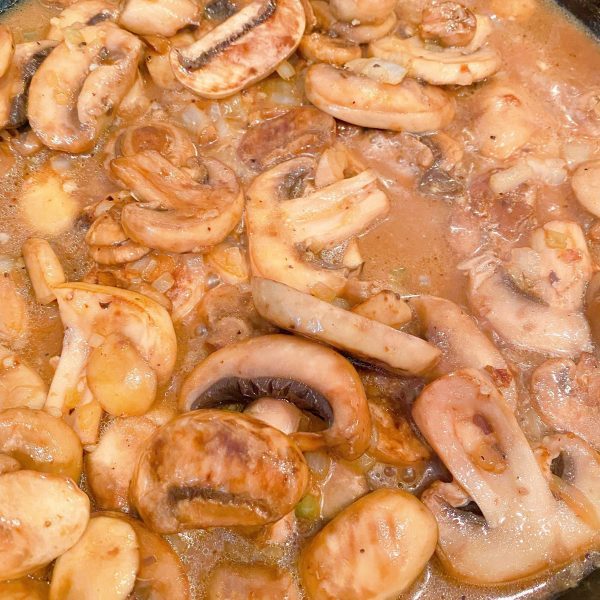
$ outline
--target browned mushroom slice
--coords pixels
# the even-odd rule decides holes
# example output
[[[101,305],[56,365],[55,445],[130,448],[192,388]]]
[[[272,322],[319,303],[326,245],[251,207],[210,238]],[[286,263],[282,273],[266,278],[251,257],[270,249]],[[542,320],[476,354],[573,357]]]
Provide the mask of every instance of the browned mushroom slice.
[[[28,109],[29,122],[36,134],[46,146],[56,150],[79,153],[91,149],[102,132],[110,123],[119,105],[136,80],[137,67],[142,55],[142,42],[134,35],[121,29],[112,23],[105,22],[97,25],[85,27],[75,32],[80,43],[63,42],[52,52],[50,60],[45,60],[32,79]]]
[[[439,536],[437,554],[446,569],[456,578],[480,585],[496,584],[523,578],[567,562],[590,547],[597,534],[567,506],[554,498],[534,455],[510,408],[490,382],[477,371],[465,369],[439,379],[425,388],[413,406],[413,415],[419,428],[465,492],[464,499],[457,498],[455,493],[450,494],[448,484],[435,484],[421,497],[438,520]],[[475,502],[482,514],[462,509],[470,499]]]
[[[386,215],[390,205],[389,197],[380,189],[376,175],[372,170],[366,170],[353,177],[341,180],[303,196],[307,182],[315,173],[316,161],[309,157],[300,157],[277,165],[256,178],[248,191],[247,218],[250,258],[253,274],[284,282],[299,290],[317,293],[321,287],[337,295],[345,285],[348,269],[341,265],[330,268],[318,264],[313,258],[324,250],[331,249],[361,233],[378,219]]]
[[[434,550],[437,537],[436,523],[431,514],[413,495],[400,490],[380,489],[365,496],[347,507],[320,531],[302,550],[299,568],[302,581],[311,599],[330,598],[349,600],[374,600],[396,598],[411,586],[425,567]]]
[[[56,45],[54,41],[45,40],[20,44],[15,47],[9,64],[0,78],[0,129],[7,128],[11,129],[18,128],[26,124],[28,101],[31,79]]]
[[[258,564],[247,565],[222,563],[212,571],[208,581],[208,599],[213,600],[248,600],[248,598],[271,598],[279,600],[299,600],[300,596],[297,586],[290,573],[283,570]]]
[[[238,223],[242,215],[244,197],[234,172],[218,160],[206,158],[202,162],[206,170],[206,182],[200,183],[189,173],[175,166],[155,150],[147,150],[136,155],[117,158],[111,162],[111,170],[118,179],[141,199],[142,203],[130,203],[121,210],[121,225],[129,237],[141,245],[168,252],[195,252],[206,249],[222,241]]]
[[[44,411],[27,408],[12,408],[0,412],[0,455],[10,456],[18,461],[21,468],[60,475],[69,477],[78,484],[81,475],[83,450],[80,442],[74,431],[61,419],[50,415]]]
[[[569,359],[559,359],[547,361],[535,370],[532,376],[532,397],[543,420],[556,430],[573,432],[581,437],[597,449],[600,449],[600,362],[591,354],[582,354],[577,364]]]
[[[331,12],[336,19],[349,23],[358,21],[361,23],[380,23],[386,19],[393,11],[396,3],[395,0],[331,0],[329,4]]]
[[[362,54],[361,48],[358,44],[352,43],[340,38],[335,38],[325,34],[317,32],[313,32],[308,35],[304,35],[299,46],[299,51],[304,58],[313,62],[323,62],[339,66],[343,66],[350,61],[360,58]]]
[[[187,26],[197,25],[201,17],[201,3],[196,0],[125,0],[121,5],[121,9],[119,17],[119,25],[128,30],[139,35],[153,35],[167,37],[172,37],[181,29]]]
[[[51,19],[51,26],[46,36],[48,39],[62,42],[65,38],[65,30],[72,28],[75,32],[76,26],[87,25],[95,25],[104,21],[115,21],[118,14],[118,5],[112,0],[78,0],[63,10],[58,16]],[[69,33],[68,35],[76,36],[76,34]]]
[[[473,319],[462,310],[459,306],[448,300],[432,296],[420,296],[410,300],[411,306],[415,309],[423,328],[424,337],[442,351],[442,357],[435,369],[435,375],[447,374],[462,368],[474,368],[491,377],[493,384],[498,387],[508,404],[515,410],[517,403],[517,393],[515,380],[503,356],[493,343],[479,328]]]
[[[300,155],[316,155],[328,146],[332,145],[335,134],[335,120],[330,116],[314,108],[308,107],[301,107],[292,110],[278,117],[262,122],[248,130],[243,136],[238,149],[238,155],[243,162],[252,169],[260,171],[271,167],[276,164]]]
[[[68,478],[52,474],[22,470],[0,475],[0,521],[2,525],[2,535],[0,539],[0,581],[15,579],[33,572],[47,565],[74,545],[85,531],[89,518],[90,504],[87,495],[82,491]]]
[[[171,64],[176,77],[182,84],[201,96],[209,98],[220,98],[228,96],[267,76],[296,49],[301,39],[305,25],[305,16],[301,0],[254,0],[196,42],[186,47],[172,49],[170,56]]]
[[[355,313],[346,310],[278,282],[255,277],[252,282],[254,304],[261,315],[278,326],[296,333],[321,341],[397,373],[419,375],[426,373],[438,362],[441,353],[438,349],[421,339]]]
[[[15,49],[14,37],[11,30],[6,25],[0,25],[0,78],[4,76],[10,66]]]
[[[318,108],[338,119],[360,126],[401,131],[422,132],[440,129],[449,124],[455,114],[454,101],[443,91],[436,87],[422,84],[413,79],[404,79],[401,83],[394,85],[380,82],[365,76],[359,75],[325,64],[320,64],[309,67],[306,74],[306,96]]]
[[[227,411],[203,410],[182,415],[165,425],[150,438],[141,455],[130,488],[131,500],[145,523],[152,529],[160,533],[170,533],[197,528],[260,525],[276,521],[289,513],[303,495],[308,481],[308,470],[301,451],[289,437],[275,429],[247,416]]]
[[[288,400],[303,410],[316,414],[327,422],[329,428],[317,433],[300,432],[292,435],[304,450],[328,445],[343,458],[357,458],[368,448],[371,432],[371,422],[364,390],[357,373],[350,363],[337,353],[323,346],[289,336],[272,335],[255,338],[228,346],[212,354],[194,369],[183,384],[178,404],[182,410],[216,407],[238,402],[248,403],[259,398],[266,397]]]
[[[471,42],[475,34],[477,23],[475,15],[467,8],[457,2],[448,1],[429,5],[423,10],[422,19],[419,29],[420,34],[423,40],[435,42],[444,47],[455,46],[466,46]]]

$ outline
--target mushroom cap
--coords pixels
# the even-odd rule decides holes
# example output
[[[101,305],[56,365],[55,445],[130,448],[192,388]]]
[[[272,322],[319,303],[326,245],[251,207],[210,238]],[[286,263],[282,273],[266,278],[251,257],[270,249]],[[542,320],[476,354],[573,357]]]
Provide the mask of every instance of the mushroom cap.
[[[289,400],[302,409],[315,413],[328,423],[328,428],[318,433],[300,432],[292,435],[301,445],[328,446],[341,456],[347,458],[357,458],[368,448],[371,434],[371,422],[365,393],[358,374],[349,362],[331,349],[315,343],[285,335],[267,335],[227,346],[210,355],[195,368],[183,383],[179,398],[180,410],[188,410],[217,407],[233,402],[248,403],[263,396]]]
[[[182,530],[220,526],[226,527],[260,525],[277,521],[291,511],[304,494],[308,479],[308,469],[300,450],[290,437],[259,421],[238,413],[216,410],[200,410],[178,416],[162,427],[150,438],[140,456],[130,488],[131,500],[145,523],[153,530],[160,533],[174,533]]]
[[[276,69],[279,64],[294,52],[300,41],[305,27],[305,15],[301,0],[254,0],[194,43],[186,47],[172,49],[170,55],[172,69],[180,83],[202,97],[215,99],[229,96],[266,77]]]

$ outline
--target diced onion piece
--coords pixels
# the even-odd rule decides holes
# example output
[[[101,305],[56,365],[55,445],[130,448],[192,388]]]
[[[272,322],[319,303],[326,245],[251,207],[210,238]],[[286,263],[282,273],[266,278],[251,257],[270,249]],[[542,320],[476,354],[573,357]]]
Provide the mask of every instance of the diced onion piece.
[[[357,74],[366,76],[381,83],[396,85],[402,82],[406,75],[407,69],[399,64],[389,61],[376,58],[359,58],[346,63],[345,67]]]
[[[490,187],[495,194],[500,195],[512,191],[530,179],[534,175],[532,168],[525,162],[520,162],[510,168],[499,171],[491,175],[489,181]]]

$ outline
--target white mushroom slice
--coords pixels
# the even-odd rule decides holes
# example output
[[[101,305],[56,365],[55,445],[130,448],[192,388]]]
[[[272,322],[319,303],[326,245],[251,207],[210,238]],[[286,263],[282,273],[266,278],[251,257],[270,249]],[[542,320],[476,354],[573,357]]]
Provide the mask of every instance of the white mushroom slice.
[[[434,42],[444,47],[459,46],[463,47],[471,44],[478,28],[478,21],[481,21],[482,17],[477,17],[467,8],[458,2],[450,1],[446,1],[439,3],[431,3],[426,5],[423,11],[419,28],[419,34],[423,40]],[[486,17],[485,21],[490,22]]]
[[[127,408],[127,395],[131,396],[132,406],[137,410],[140,404],[146,403],[145,382],[137,378],[127,378],[128,367],[135,366],[146,378],[146,369],[150,367],[159,384],[165,384],[173,371],[176,355],[176,340],[171,319],[164,308],[145,296],[122,289],[83,283],[67,283],[54,288],[65,330],[65,335],[61,357],[52,382],[45,407],[49,412],[65,413],[80,404],[89,402],[90,389],[100,396],[97,400],[103,403],[108,397],[112,407],[111,390],[119,389],[123,398],[121,403]],[[112,365],[121,361],[123,365],[106,373],[104,382],[99,376],[102,372],[102,355],[110,348]],[[90,358],[94,358],[94,382],[89,382],[88,365]],[[126,343],[126,348],[118,354],[116,344]]]
[[[301,157],[280,164],[258,176],[248,191],[247,221],[251,267],[254,275],[283,281],[296,288],[307,292],[323,286],[330,289],[335,296],[345,285],[346,273],[342,267],[334,270],[321,268],[304,260],[307,250],[318,252],[335,246],[345,240],[361,233],[377,219],[385,215],[389,209],[389,198],[379,188],[375,174],[368,170],[354,177],[334,183],[305,196],[298,197],[297,188],[301,188],[305,178],[315,172],[315,161],[307,157]]]
[[[49,600],[78,600],[90,598],[101,600],[127,600],[133,590],[140,565],[140,559],[137,536],[132,526],[123,519],[100,515],[92,518],[79,541],[56,561],[52,574]]]
[[[583,230],[577,223],[568,221],[552,221],[534,230],[531,234],[529,247],[514,248],[511,252],[511,258],[506,266],[508,272],[519,288],[536,297],[550,306],[570,311],[582,311],[584,294],[592,275],[592,261]]]
[[[69,477],[75,482],[79,482],[82,470],[83,452],[79,439],[73,430],[61,419],[50,415],[43,411],[26,408],[12,408],[0,412],[0,453],[17,459],[23,469],[39,471]]]
[[[334,17],[339,20],[349,23],[356,21],[363,23],[380,23],[386,19],[394,10],[396,4],[396,0],[330,0],[329,5],[330,9]]]
[[[144,521],[152,530],[161,533],[173,533],[184,530],[220,526],[251,526],[275,522],[290,512],[304,494],[308,480],[308,469],[300,450],[290,437],[259,421],[234,412],[214,410],[201,410],[179,416],[162,427],[148,441],[139,459],[130,488],[130,496],[133,504]]]
[[[371,433],[371,422],[365,393],[357,373],[350,363],[331,349],[292,336],[269,335],[255,338],[227,346],[210,355],[191,372],[181,388],[179,406],[184,411],[218,407],[233,402],[247,404],[255,400],[268,397],[292,402],[299,408],[316,414],[327,423],[327,428],[316,433],[300,432],[290,435],[305,450],[327,446],[340,456],[351,459],[359,457],[368,447]]]
[[[282,328],[326,343],[397,373],[419,375],[427,373],[438,361],[441,353],[438,349],[421,339],[323,301],[278,282],[255,277],[252,282],[253,300],[256,308],[262,316]]]
[[[85,152],[91,149],[100,135],[110,123],[118,106],[134,83],[137,75],[137,67],[142,55],[142,42],[135,36],[108,22],[76,30],[80,43],[66,41],[57,46],[49,58],[36,73],[31,82],[28,115],[31,126],[42,142],[52,149],[75,153]]]
[[[147,417],[116,418],[102,434],[96,447],[86,455],[85,466],[87,481],[93,496],[99,508],[103,510],[115,510],[125,512],[131,512],[128,495],[129,487],[138,457],[146,440],[155,432],[160,424]]]
[[[421,296],[410,299],[410,304],[415,310],[420,320],[425,338],[442,351],[442,357],[434,372],[436,376],[448,374],[462,368],[473,368],[490,377],[493,383],[497,387],[512,410],[516,409],[518,399],[515,379],[505,359],[493,343],[479,328],[473,319],[456,304],[448,300],[432,296]]]
[[[17,355],[7,348],[0,344],[0,410],[19,407],[26,407],[34,409],[43,408],[46,399],[47,388],[42,378],[32,369],[21,361]]]
[[[0,129],[8,128],[12,129],[21,127],[27,123],[27,114],[28,100],[31,80],[36,71],[45,60],[56,45],[56,42],[45,40],[18,44],[15,48],[11,58],[10,65],[0,77]]]
[[[565,505],[554,498],[534,455],[510,408],[490,382],[477,371],[466,369],[443,377],[426,387],[413,406],[413,416],[420,430],[469,497],[457,503],[447,492],[447,484],[435,483],[421,498],[435,515],[439,529],[437,554],[445,568],[456,578],[480,585],[497,584],[520,579],[566,562],[590,546],[596,534]],[[470,498],[475,502],[482,515],[460,509]]]
[[[566,310],[548,305],[522,292],[512,281],[498,259],[492,256],[483,255],[465,265],[469,273],[469,298],[471,306],[490,324],[491,328],[509,343],[517,347],[554,356],[574,357],[585,351],[591,351],[592,345],[589,325],[583,313]]]
[[[409,306],[400,296],[389,290],[384,290],[372,296],[368,299],[352,308],[352,312],[367,318],[395,328],[401,327],[412,320],[412,313]]]
[[[384,37],[390,34],[396,26],[398,21],[394,12],[391,12],[387,17],[380,22],[376,23],[358,23],[354,24],[350,23],[336,22],[332,25],[331,30],[336,34],[353,43],[360,44],[365,44]]]
[[[128,188],[145,203],[132,203],[125,206],[121,214],[121,224],[130,238],[142,245],[167,252],[195,252],[207,249],[223,240],[239,222],[243,209],[244,197],[234,172],[220,161],[207,158],[203,159],[203,164],[207,171],[207,183],[199,183],[187,172],[175,166],[157,152],[148,150],[132,156],[115,159],[111,163],[111,171]]]
[[[90,505],[87,495],[76,486],[70,479],[50,474],[24,470],[0,475],[0,521],[2,525],[2,536],[0,540],[0,581],[17,578],[33,572],[46,565],[69,549],[79,540],[85,529],[89,519]]]
[[[0,78],[2,78],[9,68],[12,60],[15,49],[15,45],[12,32],[6,25],[0,25]]]
[[[338,66],[342,66],[351,60],[358,59],[363,55],[360,46],[339,38],[334,38],[319,32],[314,32],[303,36],[299,46],[299,52],[308,60],[315,62],[324,62]]]
[[[196,42],[186,47],[172,49],[170,55],[172,69],[179,81],[198,95],[208,98],[224,98],[264,78],[274,71],[279,64],[294,52],[300,41],[305,27],[305,15],[301,0],[254,0]]]
[[[345,68],[359,75],[363,75],[375,81],[388,84],[395,85],[400,84],[407,74],[407,69],[397,63],[377,58],[358,58],[345,64]]]
[[[429,47],[417,36],[405,39],[394,36],[372,42],[369,46],[369,55],[398,63],[408,70],[408,75],[436,85],[469,85],[487,78],[497,72],[501,65],[501,56],[495,49],[488,47],[481,48],[466,55],[465,49],[451,48],[433,50]]]
[[[54,17],[50,20],[51,26],[46,36],[47,39],[62,42],[66,37],[71,38],[77,44],[77,30],[76,25],[95,25],[104,21],[115,21],[118,14],[118,8],[116,4],[110,0],[79,0],[64,9],[58,16]],[[74,28],[69,31],[65,32],[70,28]]]
[[[301,596],[296,584],[290,573],[284,570],[258,564],[250,564],[246,565],[222,563],[217,566],[210,575],[207,586],[209,600],[246,600],[250,598],[271,598],[279,600],[299,600]]]
[[[454,116],[454,101],[443,91],[437,88],[419,83],[412,79],[405,79],[398,85],[380,83],[367,77],[358,75],[324,64],[310,66],[307,71],[305,81],[307,98],[317,107],[336,118],[360,126],[401,131],[422,132],[440,129],[448,125]]]
[[[190,589],[186,569],[173,549],[162,537],[150,531],[137,519],[130,518],[120,513],[105,513],[109,516],[122,519],[132,527],[136,534],[139,554],[139,568],[135,585],[132,594],[132,598],[146,598],[186,600],[190,600]]]
[[[17,286],[15,279],[15,269],[5,268],[10,266],[5,263],[4,268],[0,268],[0,304],[3,308],[0,312],[0,340],[7,341],[14,341],[26,332],[29,320],[25,298],[21,294]]]
[[[34,232],[44,236],[57,236],[71,229],[79,213],[79,204],[69,188],[68,184],[69,180],[57,173],[47,164],[27,178],[23,183],[18,199],[19,210],[23,218]]]
[[[572,176],[571,183],[574,192],[577,199],[582,206],[596,217],[600,217],[600,160],[593,160],[579,165]]]
[[[48,600],[49,586],[47,582],[31,579],[22,579],[14,581],[0,583],[0,597],[4,600]]]
[[[139,35],[154,35],[166,37],[172,37],[181,29],[190,25],[198,25],[201,18],[201,4],[195,0],[125,0],[122,4],[118,24],[128,30]]]
[[[411,494],[400,490],[381,489],[371,493],[352,504],[325,526],[302,550],[299,567],[301,578],[310,598],[343,598],[347,600],[380,600],[396,598],[409,588],[423,570],[434,551],[437,538],[437,524],[428,509]]]
[[[22,246],[21,250],[27,271],[33,287],[36,298],[40,304],[48,304],[54,301],[56,298],[52,289],[56,285],[64,283],[66,279],[61,263],[50,245],[46,240],[38,238],[29,238]]]
[[[559,431],[575,433],[597,449],[600,449],[600,363],[592,354],[582,354],[577,364],[570,359],[559,359],[547,361],[534,371],[531,381],[532,398],[541,417],[550,426]]]

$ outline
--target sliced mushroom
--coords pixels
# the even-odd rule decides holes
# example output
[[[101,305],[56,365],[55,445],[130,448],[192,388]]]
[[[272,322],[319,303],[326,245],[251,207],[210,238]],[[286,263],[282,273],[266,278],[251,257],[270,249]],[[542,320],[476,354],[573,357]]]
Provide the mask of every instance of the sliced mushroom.
[[[21,250],[25,264],[37,301],[42,304],[48,304],[54,301],[56,298],[52,289],[56,285],[66,282],[64,271],[60,262],[49,243],[45,240],[40,238],[29,238],[22,246]]]
[[[450,123],[454,115],[454,102],[445,92],[437,88],[419,83],[412,79],[405,79],[398,85],[381,83],[367,77],[358,75],[324,64],[310,66],[306,73],[306,96],[315,106],[334,117],[356,125],[398,131],[424,132],[443,128]]]
[[[375,459],[384,463],[403,466],[408,464],[427,460],[430,456],[430,452],[422,441],[418,439],[407,420],[404,416],[396,414],[393,410],[377,402],[369,401],[369,408],[373,424],[373,434],[371,444],[368,453]]]
[[[250,598],[271,598],[279,600],[299,600],[300,594],[291,574],[281,569],[259,564],[247,564],[249,565],[221,563],[211,573],[207,587],[207,600],[246,600]]]
[[[0,581],[15,579],[33,572],[49,563],[73,546],[83,534],[89,520],[90,504],[87,495],[82,491],[68,478],[50,474],[24,470],[0,475],[0,522],[2,522],[2,537],[0,541]]]
[[[559,431],[575,433],[597,449],[600,449],[600,362],[592,354],[582,354],[577,364],[570,359],[559,359],[547,361],[534,371],[531,381],[532,397],[542,419],[550,426]]]
[[[6,25],[0,25],[0,78],[2,78],[9,68],[11,64],[15,49],[14,37],[11,30]]]
[[[248,403],[260,398],[268,397],[290,401],[299,408],[313,413],[325,420],[329,427],[316,433],[302,432],[291,435],[304,450],[327,446],[344,458],[357,458],[368,448],[371,425],[367,402],[359,377],[352,365],[337,353],[323,346],[289,336],[271,335],[255,338],[226,347],[210,355],[191,372],[181,388],[179,406],[183,410],[218,407],[234,402]]]
[[[27,123],[27,112],[30,84],[34,75],[56,45],[54,41],[44,40],[43,41],[29,42],[16,45],[10,65],[0,77],[0,129],[15,129],[21,127]]]
[[[598,192],[600,188],[600,160],[593,160],[580,164],[573,174],[571,181],[572,188],[578,201],[584,208],[595,216],[600,218],[600,196]]]
[[[303,36],[299,46],[299,51],[304,58],[313,62],[323,62],[338,66],[343,66],[348,62],[361,57],[362,53],[361,49],[359,45],[339,38],[335,38],[318,32],[314,32]]]
[[[462,368],[476,369],[490,377],[493,383],[499,390],[512,410],[516,409],[518,399],[515,379],[503,356],[492,342],[479,328],[473,319],[454,303],[448,300],[432,296],[420,296],[411,299],[410,304],[415,310],[420,320],[424,336],[427,340],[441,350],[442,357],[434,372],[436,376],[448,374]]]
[[[0,411],[0,454],[10,456],[17,460],[23,469],[39,471],[69,477],[75,482],[79,482],[82,470],[83,452],[79,439],[73,430],[61,419],[52,416],[43,411],[27,408],[13,408]]]
[[[511,257],[506,270],[520,288],[544,302],[550,306],[570,311],[582,311],[584,294],[592,275],[592,261],[584,233],[579,224],[569,221],[551,221],[536,229],[531,233],[529,247],[512,248]]]
[[[426,41],[431,41],[445,47],[469,45],[475,36],[477,25],[477,19],[473,13],[463,5],[453,1],[447,1],[436,4],[428,4],[423,11],[419,31],[421,38]]]
[[[441,50],[431,49],[417,36],[405,39],[395,36],[391,36],[372,42],[369,46],[368,55],[393,61],[405,67],[408,71],[408,75],[435,85],[471,85],[476,82],[484,80],[497,72],[501,65],[501,56],[496,50],[488,46],[466,53],[467,48],[448,48]]]
[[[483,255],[466,265],[469,273],[469,298],[471,304],[481,317],[485,319],[496,332],[509,343],[517,347],[554,356],[576,356],[583,352],[591,352],[590,328],[583,313],[566,310],[545,304],[536,298],[527,295],[517,287],[508,275],[498,259],[488,255]]]
[[[335,295],[342,289],[346,281],[347,270],[343,268],[329,269],[308,262],[307,250],[317,254],[325,249],[334,247],[347,239],[359,234],[389,211],[389,198],[379,187],[375,173],[368,170],[355,176],[322,188],[306,196],[302,196],[305,180],[315,172],[315,161],[307,157],[301,157],[278,165],[257,177],[248,191],[248,199],[246,216],[249,240],[249,252],[253,274],[285,282],[298,289],[305,291],[316,291],[323,286]]]
[[[187,131],[180,127],[165,121],[151,121],[142,125],[135,125],[119,131],[114,145],[115,157],[121,156],[130,157],[146,151],[155,151],[159,153],[173,165],[177,167],[184,167],[189,166],[192,160],[197,157],[197,150]]]
[[[173,370],[176,356],[176,340],[171,319],[165,309],[145,296],[121,289],[84,283],[67,283],[54,288],[65,330],[62,353],[48,394],[45,409],[62,415],[73,408],[91,401],[95,397],[108,410],[118,404],[122,413],[128,414],[131,405],[132,414],[139,414],[140,407],[149,405],[147,378],[151,378],[148,369],[152,371],[158,385],[166,384]],[[129,372],[135,368],[141,377],[129,377]],[[94,360],[93,373],[88,372],[90,360]],[[114,366],[113,370],[107,369],[109,363]]]
[[[284,60],[293,53],[300,41],[305,28],[305,15],[301,0],[254,0],[190,46],[172,49],[170,55],[172,69],[179,81],[198,95],[208,98],[224,98],[268,76]]]
[[[104,430],[96,447],[85,456],[85,470],[89,487],[99,508],[103,510],[115,510],[125,512],[131,512],[128,495],[129,487],[138,457],[145,443],[161,424],[154,419],[145,416],[139,417],[117,418]]]
[[[91,149],[100,135],[110,123],[120,103],[134,83],[137,75],[137,67],[142,55],[142,43],[136,36],[124,31],[109,21],[97,25],[85,27],[76,31],[77,43],[65,41],[55,48],[50,59],[45,61],[32,79],[28,111],[29,121],[34,131],[44,144],[52,149],[75,153],[85,152]]]
[[[331,31],[335,34],[340,36],[350,42],[357,44],[365,44],[384,37],[390,34],[395,28],[398,22],[395,12],[390,12],[388,16],[381,21],[376,23],[366,23],[358,22],[352,23],[336,22],[332,24]]]
[[[160,536],[150,531],[137,519],[130,518],[120,513],[104,513],[108,516],[122,519],[134,529],[137,538],[139,557],[139,568],[136,581],[132,593],[133,598],[146,598],[190,600],[190,586],[185,568],[178,556],[168,543]]]
[[[29,320],[25,298],[21,294],[16,281],[16,269],[9,264],[5,263],[0,270],[0,302],[2,306],[2,311],[0,311],[0,340],[11,342],[16,340],[26,332],[28,326]]]
[[[397,373],[420,375],[429,371],[439,361],[440,351],[423,340],[378,322],[346,310],[278,282],[255,277],[252,282],[254,304],[261,315],[278,326],[298,334],[313,338],[338,348]]]
[[[409,588],[423,570],[434,551],[437,538],[437,527],[434,519],[425,506],[409,493],[400,490],[380,489],[365,496],[348,507],[323,528],[302,550],[299,567],[301,578],[310,599],[316,600],[322,598],[343,598],[347,600],[372,600],[397,597]]]
[[[130,488],[131,500],[145,523],[153,530],[160,533],[170,533],[197,528],[260,525],[276,521],[289,513],[304,493],[308,480],[308,470],[301,452],[292,439],[275,429],[249,417],[227,411],[203,410],[181,415],[162,427],[150,438],[139,459]]]
[[[55,171],[48,163],[25,179],[19,194],[18,201],[19,210],[23,218],[32,230],[42,236],[49,236],[53,237],[65,233],[72,228],[80,210],[78,201],[75,197],[69,184],[73,182]]]
[[[31,579],[22,579],[14,581],[0,583],[0,597],[4,600],[48,600],[49,587],[47,582]]]
[[[33,409],[43,408],[46,398],[47,388],[43,380],[38,373],[21,361],[17,355],[7,348],[0,344],[0,410],[21,407],[27,407]]]
[[[116,159],[111,162],[112,173],[139,198],[145,202],[128,204],[122,209],[121,223],[128,236],[141,245],[168,252],[195,252],[207,249],[223,240],[237,224],[242,214],[244,197],[234,172],[221,162],[210,158],[203,158],[203,164],[207,174],[205,183],[199,183],[187,172],[175,166],[155,150],[148,150],[135,155]]]
[[[336,128],[334,118],[312,107],[300,107],[291,110],[280,116],[262,122],[248,130],[242,138],[238,147],[238,156],[245,164],[254,170],[262,171],[284,161],[300,155],[317,155],[327,147],[333,144]]]
[[[458,579],[481,585],[497,584],[524,578],[566,562],[593,544],[595,533],[564,504],[554,498],[533,453],[510,408],[490,382],[477,371],[465,369],[443,377],[426,387],[413,406],[413,416],[419,428],[464,491],[464,500],[448,493],[452,487],[438,482],[425,492],[422,499],[435,515],[439,529],[437,554],[446,570]],[[475,502],[482,515],[462,509],[469,500]]]
[[[396,0],[331,0],[330,5],[330,9],[334,17],[339,20],[347,22],[358,21],[362,23],[377,23],[382,21],[395,9]]]
[[[76,44],[77,35],[75,26],[94,25],[104,21],[116,21],[118,14],[118,6],[110,0],[78,0],[63,10],[58,16],[51,19],[51,26],[46,36],[50,40],[61,42],[66,38],[73,37]]]
[[[198,25],[201,18],[201,4],[195,0],[126,0],[122,3],[119,18],[119,26],[136,34],[145,36],[152,35],[167,37],[173,37],[181,28]]]
[[[134,589],[137,573],[140,567],[140,556],[137,537],[134,528],[123,519],[100,515],[92,517],[80,540],[56,561],[52,574],[49,600],[79,600],[85,598],[101,598],[105,600],[126,600]]]
[[[591,528],[599,532],[600,528],[600,454],[581,439],[575,435],[567,433],[554,435],[545,437],[536,451],[549,482],[553,494],[563,502],[582,520]]]

